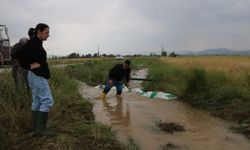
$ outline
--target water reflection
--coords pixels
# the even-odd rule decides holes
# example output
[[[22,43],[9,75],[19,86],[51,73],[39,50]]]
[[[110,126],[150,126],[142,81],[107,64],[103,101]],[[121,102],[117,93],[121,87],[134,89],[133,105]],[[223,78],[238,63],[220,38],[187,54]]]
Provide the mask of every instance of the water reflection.
[[[124,102],[122,98],[120,97],[116,97],[115,99],[107,100],[102,101],[103,105],[103,106],[108,113],[110,117],[111,125],[121,125],[125,127],[129,126],[130,122],[130,117],[129,106],[127,102],[126,105],[123,104]]]

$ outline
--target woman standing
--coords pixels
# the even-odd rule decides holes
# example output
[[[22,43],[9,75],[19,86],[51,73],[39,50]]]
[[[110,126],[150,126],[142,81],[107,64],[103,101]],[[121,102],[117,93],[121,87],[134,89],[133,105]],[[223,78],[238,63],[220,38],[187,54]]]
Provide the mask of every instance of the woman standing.
[[[46,41],[49,36],[49,26],[42,23],[38,23],[35,29],[31,28],[30,31],[34,31],[34,35],[20,50],[17,55],[19,61],[22,67],[26,68],[28,70],[28,80],[32,93],[32,130],[34,131],[34,135],[52,135],[52,133],[47,130],[46,126],[48,119],[48,113],[51,108],[54,104],[50,88],[48,82],[49,77],[50,79],[50,71],[47,62],[47,54],[43,46],[43,41]]]

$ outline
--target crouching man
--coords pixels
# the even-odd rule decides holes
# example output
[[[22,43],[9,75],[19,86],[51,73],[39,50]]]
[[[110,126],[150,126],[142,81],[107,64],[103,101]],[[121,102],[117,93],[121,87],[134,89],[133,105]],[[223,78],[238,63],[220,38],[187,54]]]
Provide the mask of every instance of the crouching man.
[[[107,94],[113,86],[115,86],[117,91],[117,96],[120,97],[122,92],[123,86],[122,80],[125,78],[125,86],[129,87],[129,82],[131,70],[130,65],[131,65],[131,61],[129,60],[125,60],[123,64],[116,64],[109,72],[108,79],[104,89],[100,97],[103,100],[105,100]]]

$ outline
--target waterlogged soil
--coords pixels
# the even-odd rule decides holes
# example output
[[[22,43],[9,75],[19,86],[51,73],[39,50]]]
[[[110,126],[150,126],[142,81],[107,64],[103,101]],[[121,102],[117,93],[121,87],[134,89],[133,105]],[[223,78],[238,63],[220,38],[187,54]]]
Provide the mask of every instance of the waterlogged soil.
[[[95,120],[103,124],[111,126],[113,131],[115,131],[120,141],[126,143],[131,136],[138,145],[140,149],[147,150],[155,150],[164,148],[167,149],[190,150],[250,150],[250,141],[241,134],[233,133],[229,128],[234,124],[231,122],[225,121],[219,118],[216,118],[203,111],[195,109],[188,105],[180,101],[176,100],[169,101],[157,99],[151,100],[149,98],[141,96],[131,92],[123,92],[122,97],[118,99],[115,95],[117,91],[113,90],[109,92],[105,101],[96,99],[100,94],[102,90],[97,88],[91,87],[83,83],[81,83],[80,91],[82,96],[94,103],[93,111],[95,116]],[[186,129],[181,132],[176,132],[174,131],[170,134],[161,130],[158,123],[165,123],[163,122],[173,123]],[[146,77],[147,70],[139,70],[131,75],[136,78],[141,78]],[[141,81],[131,81],[130,86],[131,88],[140,87]]]

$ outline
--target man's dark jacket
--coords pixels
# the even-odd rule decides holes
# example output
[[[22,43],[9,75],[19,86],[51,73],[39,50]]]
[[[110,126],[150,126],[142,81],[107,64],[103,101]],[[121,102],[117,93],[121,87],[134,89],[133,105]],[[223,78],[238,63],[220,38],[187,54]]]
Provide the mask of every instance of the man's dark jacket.
[[[130,74],[131,70],[129,67],[127,70],[123,69],[123,64],[118,64],[114,66],[109,72],[109,79],[112,80],[120,81],[125,78],[125,81],[128,82],[129,82]]]

